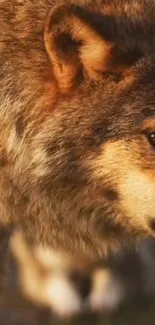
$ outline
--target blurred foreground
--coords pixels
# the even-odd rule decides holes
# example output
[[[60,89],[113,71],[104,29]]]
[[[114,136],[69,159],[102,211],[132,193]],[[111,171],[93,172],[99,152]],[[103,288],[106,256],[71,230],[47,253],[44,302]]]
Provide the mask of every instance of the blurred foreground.
[[[112,257],[106,263],[98,265],[92,266],[80,264],[71,260],[70,258],[55,254],[47,250],[40,248],[30,248],[19,234],[11,241],[11,247],[13,254],[13,258],[11,258],[11,273],[9,268],[7,285],[0,299],[0,324],[7,325],[35,325],[68,324],[74,325],[83,324],[98,325],[102,324],[107,325],[151,325],[155,324],[155,241],[151,240],[146,241],[140,244],[136,251],[123,251]]]

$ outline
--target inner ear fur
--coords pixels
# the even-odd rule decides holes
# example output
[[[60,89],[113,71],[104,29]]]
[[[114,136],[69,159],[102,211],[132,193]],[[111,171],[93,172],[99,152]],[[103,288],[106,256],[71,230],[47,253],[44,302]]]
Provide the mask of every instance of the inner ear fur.
[[[124,49],[119,47],[116,42],[104,38],[104,33],[99,31],[93,23],[93,12],[89,15],[85,8],[71,4],[63,4],[65,5],[56,6],[50,13],[47,20],[44,36],[45,44],[46,49],[52,64],[56,80],[57,80],[59,88],[64,93],[69,91],[74,85],[78,75],[82,70],[87,72],[90,78],[98,78],[103,73],[111,73],[115,72],[119,73],[134,62],[134,56]],[[103,20],[104,22],[104,15]]]

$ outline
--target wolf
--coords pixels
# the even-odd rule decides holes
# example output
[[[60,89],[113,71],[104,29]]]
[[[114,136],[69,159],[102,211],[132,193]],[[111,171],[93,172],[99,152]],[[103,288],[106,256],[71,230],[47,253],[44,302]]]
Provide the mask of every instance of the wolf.
[[[90,260],[96,260],[104,257],[110,248],[114,250],[121,244],[133,242],[137,239],[155,235],[155,54],[155,4],[153,0],[67,0],[63,1],[43,0],[1,0],[0,5],[1,28],[0,41],[0,224],[2,229],[21,228],[29,241],[51,246],[54,251],[66,252],[72,255]]]

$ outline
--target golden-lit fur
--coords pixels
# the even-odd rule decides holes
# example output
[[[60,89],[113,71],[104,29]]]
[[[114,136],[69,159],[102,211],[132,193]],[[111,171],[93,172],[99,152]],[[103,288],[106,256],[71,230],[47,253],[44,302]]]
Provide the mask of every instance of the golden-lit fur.
[[[6,229],[14,227],[22,228],[29,240],[44,245],[49,245],[55,251],[65,252],[88,259],[102,258],[110,248],[115,249],[118,245],[142,236],[154,235],[155,207],[155,152],[148,140],[148,133],[155,131],[155,102],[154,97],[155,47],[154,43],[155,27],[155,5],[153,0],[113,0],[63,1],[41,0],[35,1],[11,0],[0,1],[1,32],[0,39],[0,224]]]

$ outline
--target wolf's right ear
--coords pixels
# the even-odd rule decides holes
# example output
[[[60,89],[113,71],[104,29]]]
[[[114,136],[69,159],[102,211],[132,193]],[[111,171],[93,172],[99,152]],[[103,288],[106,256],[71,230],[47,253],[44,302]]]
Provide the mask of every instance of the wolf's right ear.
[[[89,75],[93,75],[95,71],[100,70],[106,60],[107,55],[109,55],[109,49],[111,48],[111,44],[107,44],[104,40],[91,25],[83,15],[83,8],[70,4],[59,6],[52,10],[50,14],[46,25],[44,37],[45,39],[45,46],[53,67],[59,88],[64,92],[68,92],[72,87],[76,79],[78,72],[83,69],[86,69]]]
[[[55,77],[61,92],[66,93],[70,91],[75,83],[79,72],[83,70],[92,78],[96,78],[100,77],[102,73],[109,73],[113,72],[118,73],[122,72],[126,67],[130,66],[137,57],[130,54],[128,49],[120,48],[114,38],[112,40],[105,37],[104,29],[103,27],[101,32],[95,20],[95,15],[82,7],[72,4],[66,4],[54,7],[48,17],[44,34],[45,46],[53,67]],[[105,17],[100,14],[100,18],[104,23]],[[99,23],[103,26],[102,22]]]

